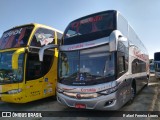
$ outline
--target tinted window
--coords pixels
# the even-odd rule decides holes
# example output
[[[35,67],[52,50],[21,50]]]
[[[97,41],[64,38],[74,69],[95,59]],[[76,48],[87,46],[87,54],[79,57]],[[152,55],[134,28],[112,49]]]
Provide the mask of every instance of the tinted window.
[[[78,20],[71,23],[68,27],[65,34],[65,38],[73,37],[74,36],[88,34],[94,32],[96,32],[109,29],[113,29],[113,14],[104,13],[106,14],[94,15],[96,16],[87,17],[83,19]]]
[[[20,55],[18,59],[18,68],[17,70],[13,70],[12,67],[12,56],[15,51],[10,51],[12,52],[4,52],[0,53],[0,84],[11,83],[18,83],[23,81],[23,66],[24,54],[20,54]]]
[[[124,56],[120,56],[119,58],[118,56],[118,67],[119,69],[118,68],[119,73],[121,73],[125,71],[125,60]]]
[[[4,32],[0,40],[0,49],[4,49],[18,47],[23,47],[27,45],[28,41],[29,38],[33,28],[33,26],[27,26],[25,27],[21,27],[17,28]]]
[[[117,55],[117,77],[120,77],[121,76],[128,71],[128,56],[129,58],[128,54],[123,53],[125,52],[119,52],[118,50]]]
[[[158,53],[154,53],[154,61],[160,61],[160,52],[156,52]]]
[[[155,62],[154,65],[155,63],[155,71],[160,72],[160,63]]]
[[[136,60],[133,60],[132,65],[132,72],[133,74],[138,73],[145,72],[146,70],[146,63],[145,62],[138,59],[134,59]]]
[[[128,34],[130,45],[133,46],[133,45],[139,47],[137,48],[141,49],[142,52],[147,55],[148,54],[147,50],[144,45],[138,37],[135,32],[132,28],[131,26],[127,27],[130,28],[128,30]]]
[[[115,12],[111,11],[107,12],[104,12],[87,16],[76,20],[70,23],[66,29],[64,33],[62,44],[68,45],[70,44],[74,44],[84,42],[86,42],[98,39],[104,37],[109,36],[112,31],[116,29],[116,16]]]
[[[128,35],[128,22],[122,17],[124,16],[122,16],[119,14],[118,13],[118,18],[117,29],[120,30],[120,31],[123,35],[127,37]]]
[[[27,60],[27,64],[26,79],[28,80],[32,80],[37,79],[43,76],[50,70],[53,60],[53,55],[44,55],[44,59],[42,63],[41,61],[40,63],[38,54],[29,53],[28,56]]]
[[[104,83],[110,81],[115,80],[114,76],[115,76],[115,53],[111,53],[108,51],[109,47],[110,46],[105,45],[103,46],[102,46],[94,48],[86,49],[78,51],[61,52],[59,55],[59,82],[68,85],[92,85],[100,83]]]
[[[123,41],[125,42],[118,41],[117,51],[122,52],[126,54],[129,54],[128,41]]]
[[[54,42],[54,31],[42,28],[39,28],[35,33],[33,36],[31,43],[31,47],[32,46],[40,47],[46,45],[55,43]]]

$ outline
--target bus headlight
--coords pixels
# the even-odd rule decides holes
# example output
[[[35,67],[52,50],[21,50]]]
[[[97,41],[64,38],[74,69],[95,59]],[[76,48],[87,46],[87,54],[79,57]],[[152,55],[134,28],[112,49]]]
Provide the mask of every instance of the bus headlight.
[[[98,92],[98,93],[102,95],[106,95],[110,94],[114,92],[118,89],[118,85],[116,86],[111,88]]]
[[[61,89],[57,87],[57,91],[58,93],[62,93],[65,92]]]
[[[8,94],[16,94],[21,92],[23,90],[21,89],[16,89],[8,91]]]

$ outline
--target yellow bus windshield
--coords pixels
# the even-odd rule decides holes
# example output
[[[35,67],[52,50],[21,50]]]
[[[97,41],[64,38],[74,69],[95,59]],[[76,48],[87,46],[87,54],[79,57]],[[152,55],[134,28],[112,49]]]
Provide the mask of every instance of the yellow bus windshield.
[[[19,57],[18,62],[19,66],[17,70],[13,70],[12,67],[12,56],[15,51],[9,51],[11,52],[6,52],[0,53],[0,84],[13,83],[17,83],[22,82],[23,78],[23,62],[24,54],[21,54]]]
[[[26,26],[22,27],[18,27],[7,31],[3,33],[3,34],[0,40],[0,49],[5,49],[19,47],[25,47],[27,45],[28,41],[29,38],[34,26]]]

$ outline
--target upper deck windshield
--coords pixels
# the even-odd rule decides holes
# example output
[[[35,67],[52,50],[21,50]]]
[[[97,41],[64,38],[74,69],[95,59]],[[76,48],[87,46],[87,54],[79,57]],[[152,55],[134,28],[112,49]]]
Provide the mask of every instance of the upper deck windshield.
[[[115,19],[113,12],[104,12],[102,13],[96,14],[85,17],[74,21],[70,23],[65,31],[64,36],[64,44],[74,44],[80,42],[84,42],[97,39],[103,37],[110,35],[110,33],[114,30],[115,30]],[[76,36],[76,41],[75,39]]]
[[[12,56],[15,51],[10,51],[12,52],[6,52],[0,53],[0,84],[6,84],[17,83],[22,82],[23,78],[23,64],[24,54],[21,54],[19,57],[18,62],[18,66],[19,66],[17,70],[13,70],[12,67]]]
[[[109,49],[108,46],[105,45],[105,46],[88,49],[78,51],[62,52],[60,53],[59,60],[59,82],[64,84],[71,85],[92,85],[105,82],[114,80],[114,68],[115,70],[114,61],[114,53],[111,53],[107,50]]]
[[[25,47],[27,45],[28,41],[29,38],[33,28],[33,26],[26,26],[24,27],[18,27],[5,32],[3,34],[0,40],[0,48],[1,50],[4,49],[19,47]]]

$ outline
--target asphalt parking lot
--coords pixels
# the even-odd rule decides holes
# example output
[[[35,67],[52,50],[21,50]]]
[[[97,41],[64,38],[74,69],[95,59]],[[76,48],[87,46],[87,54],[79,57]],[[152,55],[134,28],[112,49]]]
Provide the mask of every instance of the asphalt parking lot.
[[[45,119],[46,120],[55,119],[55,120],[59,119],[70,120],[84,120],[107,119],[111,120],[114,119],[118,119],[116,120],[123,119],[128,119],[130,118],[126,118],[120,117],[122,118],[116,117],[106,117],[108,118],[101,116],[103,117],[93,117],[92,115],[90,116],[81,116],[81,113],[84,114],[84,110],[78,110],[73,108],[69,108],[60,104],[54,99],[50,97],[51,98],[48,98],[32,102],[25,104],[17,104],[0,102],[0,111],[27,111],[25,112],[34,111],[39,112],[47,111],[52,112],[55,114],[59,111],[63,112],[70,113],[71,117],[68,115],[67,117],[63,116],[60,116],[56,115],[51,117],[33,118],[23,118],[24,119],[41,120]],[[154,75],[152,74],[151,73],[151,78],[148,86],[143,88],[136,96],[132,103],[128,103],[122,107],[119,111],[124,111],[122,112],[131,111],[160,111],[160,81],[155,79]],[[158,118],[154,116],[155,117],[151,117],[131,118],[129,119],[141,119],[139,120],[146,119],[144,120],[153,119],[153,120],[160,119]],[[16,118],[0,118],[1,119],[7,120],[10,119],[18,119]],[[102,114],[106,114],[108,112],[104,111],[101,111]],[[73,117],[72,115],[77,113],[77,116]],[[89,110],[85,110],[86,113],[89,113]],[[97,115],[98,114],[101,113],[97,111]],[[115,111],[112,113],[115,114]],[[17,118],[20,119],[22,119],[21,118]],[[95,113],[96,115],[96,112],[94,112]],[[110,111],[109,114],[111,113]]]

